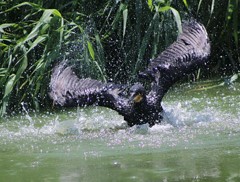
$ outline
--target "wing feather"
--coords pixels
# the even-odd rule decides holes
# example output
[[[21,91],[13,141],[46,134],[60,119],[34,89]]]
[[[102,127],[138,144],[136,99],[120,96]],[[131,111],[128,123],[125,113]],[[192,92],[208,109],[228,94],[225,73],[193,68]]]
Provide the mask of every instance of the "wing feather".
[[[153,81],[158,85],[159,99],[161,100],[164,95],[173,84],[177,81],[181,79],[184,75],[189,74],[195,71],[199,68],[206,66],[210,52],[210,46],[209,39],[208,35],[204,26],[194,20],[183,23],[183,31],[178,37],[176,41],[160,54],[157,58],[152,60],[149,64],[146,70],[140,73],[140,77],[151,79]]]
[[[54,69],[52,73],[50,84],[50,90],[49,95],[53,100],[56,103],[62,106],[79,106],[98,105],[108,107],[114,109],[118,111],[119,109],[119,102],[121,99],[116,100],[118,93],[122,92],[125,86],[116,84],[109,83],[105,83],[89,78],[83,78],[81,79],[76,75],[71,66],[67,66],[65,62],[58,64]]]

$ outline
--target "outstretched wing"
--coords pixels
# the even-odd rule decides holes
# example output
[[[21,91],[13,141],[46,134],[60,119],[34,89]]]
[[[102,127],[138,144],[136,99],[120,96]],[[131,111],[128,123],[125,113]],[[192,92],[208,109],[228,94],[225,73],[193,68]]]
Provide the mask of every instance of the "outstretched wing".
[[[160,101],[164,95],[173,84],[177,81],[181,79],[184,75],[189,74],[195,71],[201,67],[204,67],[207,63],[207,59],[210,54],[210,44],[208,35],[204,26],[194,20],[183,23],[183,31],[178,37],[176,41],[172,44],[165,50],[155,59],[151,61],[147,68],[144,72],[140,73],[140,77],[146,78],[150,78],[158,87],[158,91]]]
[[[51,78],[50,85],[50,89],[49,96],[53,99],[54,103],[56,103],[62,106],[83,106],[96,105],[108,107],[117,111],[120,109],[119,105],[123,102],[125,102],[125,98],[121,95],[124,89],[124,86],[110,83],[104,83],[97,80],[92,79],[88,78],[83,78],[81,79],[76,75],[71,66],[67,66],[66,63],[62,62],[54,68]]]
[[[145,91],[141,84],[135,83],[130,89],[128,86],[115,84],[111,83],[104,83],[93,79],[87,78],[79,78],[73,71],[71,66],[67,66],[64,61],[54,68],[51,76],[50,87],[50,91],[49,95],[53,100],[56,103],[62,106],[86,106],[93,105],[104,106],[112,109],[117,111],[121,115],[122,115],[127,122],[129,126],[146,122],[153,124],[158,117],[158,110],[151,106],[147,105],[145,97]]]

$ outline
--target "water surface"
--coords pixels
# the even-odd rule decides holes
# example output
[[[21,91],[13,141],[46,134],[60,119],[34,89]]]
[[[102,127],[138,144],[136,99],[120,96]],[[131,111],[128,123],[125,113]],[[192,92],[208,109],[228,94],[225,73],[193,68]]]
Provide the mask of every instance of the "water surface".
[[[231,85],[220,86],[206,90],[202,89],[217,84],[216,82],[203,82],[195,84],[188,84],[177,86],[168,93],[163,102],[166,117],[164,122],[151,128],[145,125],[136,127],[128,128],[122,117],[115,112],[104,108],[96,107],[66,110],[58,113],[27,113],[6,119],[0,124],[0,181],[97,181],[205,181],[240,181],[240,83],[235,83]]]

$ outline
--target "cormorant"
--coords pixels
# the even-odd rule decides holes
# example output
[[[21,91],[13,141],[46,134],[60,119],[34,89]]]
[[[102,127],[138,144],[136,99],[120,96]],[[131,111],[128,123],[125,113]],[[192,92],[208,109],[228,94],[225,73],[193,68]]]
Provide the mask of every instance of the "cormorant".
[[[131,86],[111,83],[105,83],[89,78],[78,78],[71,67],[64,62],[55,67],[52,73],[50,84],[50,96],[54,102],[62,106],[85,106],[94,105],[107,107],[117,111],[121,115],[122,115],[130,127],[131,125],[148,123],[151,126],[162,121],[162,110],[161,102],[164,95],[173,84],[185,75],[193,72],[207,64],[207,59],[210,54],[210,44],[207,32],[204,26],[194,20],[183,22],[183,31],[178,37],[176,41],[172,44],[155,59],[150,62],[147,69],[139,74],[140,77],[146,78],[151,80],[151,89],[148,93],[141,83],[136,83]]]

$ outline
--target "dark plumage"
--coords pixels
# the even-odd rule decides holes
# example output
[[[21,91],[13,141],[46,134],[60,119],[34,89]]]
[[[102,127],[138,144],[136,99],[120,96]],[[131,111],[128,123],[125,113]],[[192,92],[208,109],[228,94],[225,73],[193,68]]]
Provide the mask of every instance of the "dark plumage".
[[[54,68],[51,79],[50,84],[50,92],[49,94],[56,104],[63,106],[73,107],[76,106],[87,106],[91,105],[102,106],[110,108],[117,111],[121,115],[123,115],[129,126],[149,122],[152,126],[155,122],[152,122],[153,118],[157,121],[159,117],[158,116],[162,110],[160,104],[157,112],[155,108],[150,101],[143,86],[139,83],[137,83],[132,86],[123,85],[111,83],[103,83],[94,79],[86,78],[81,79],[76,76],[71,67],[64,62]]]
[[[175,82],[179,80],[184,76],[193,72],[199,69],[199,68],[206,67],[210,53],[210,43],[208,35],[204,26],[194,20],[190,20],[192,21],[187,21],[182,24],[183,29],[182,33],[178,36],[177,40],[161,53],[157,58],[152,60],[149,64],[147,69],[139,74],[140,77],[152,80],[154,82],[158,85],[161,97],[165,96],[164,95]]]
[[[144,87],[139,82],[131,86],[109,83],[103,83],[94,79],[86,78],[81,79],[75,75],[70,65],[69,67],[64,61],[54,68],[51,79],[50,86],[50,96],[54,102],[62,106],[82,106],[95,105],[107,107],[117,111],[127,122],[130,127],[136,124],[150,123],[150,126],[161,121],[162,117],[162,109],[161,104],[162,98],[167,91],[174,83],[185,75],[193,72],[207,63],[207,58],[210,53],[210,47],[208,35],[203,25],[200,24],[195,21],[192,21],[183,23],[183,32],[179,35],[177,40],[158,56],[156,59],[152,60],[148,67],[144,72],[140,73],[141,77],[147,78],[152,80],[152,89],[147,93]]]

